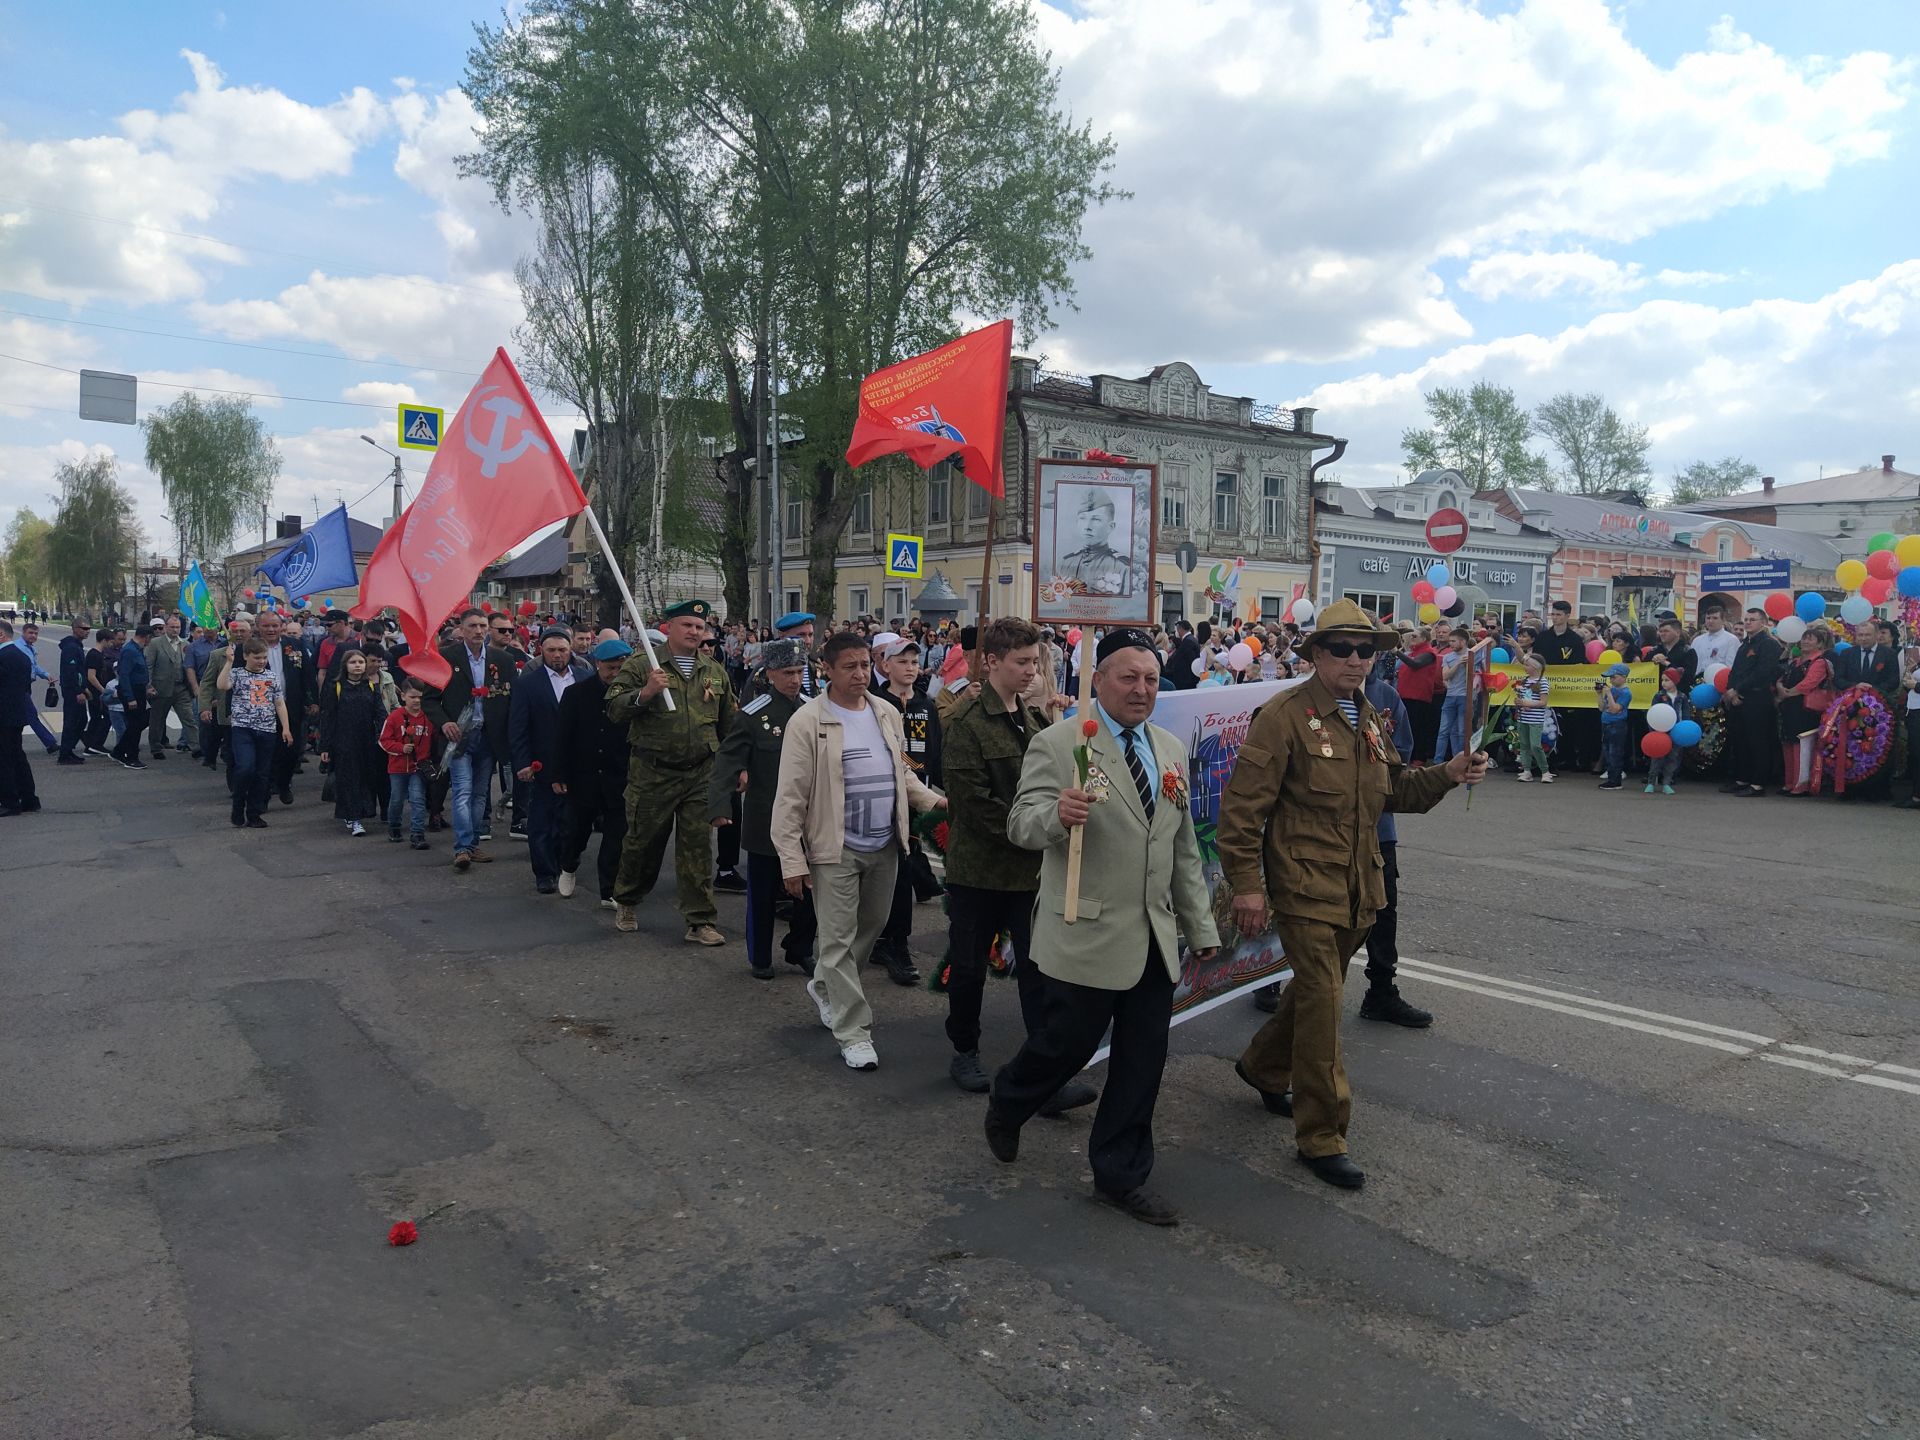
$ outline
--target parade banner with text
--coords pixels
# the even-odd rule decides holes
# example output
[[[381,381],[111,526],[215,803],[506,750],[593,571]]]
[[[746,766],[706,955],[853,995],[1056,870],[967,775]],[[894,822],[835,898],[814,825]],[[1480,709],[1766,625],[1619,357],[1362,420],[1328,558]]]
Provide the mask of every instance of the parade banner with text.
[[[1600,690],[1595,686],[1605,679],[1605,667],[1597,664],[1548,667],[1543,673],[1549,684],[1548,706],[1559,709],[1598,709]],[[1628,687],[1632,693],[1631,710],[1646,710],[1651,706],[1660,686],[1660,667],[1649,663],[1629,664]],[[1507,675],[1511,683],[1491,695],[1490,704],[1498,706],[1512,702],[1517,684],[1526,678],[1524,667],[1517,663],[1491,665],[1491,672]]]
[[[1177,1025],[1213,1009],[1252,989],[1292,978],[1279,938],[1272,930],[1250,938],[1239,937],[1231,912],[1231,896],[1222,870],[1216,838],[1220,799],[1255,710],[1299,681],[1286,680],[1232,686],[1210,685],[1187,691],[1161,692],[1151,722],[1181,738],[1188,745],[1190,806],[1213,913],[1222,943],[1213,959],[1199,962],[1190,948],[1182,949],[1181,973],[1172,1001],[1172,1024]],[[1104,1044],[1091,1063],[1102,1061],[1108,1052]]]
[[[953,455],[962,461],[966,478],[997,497],[1003,494],[1001,459],[1013,323],[1008,319],[967,334],[939,348],[874,372],[861,383],[856,419],[847,453],[848,464],[856,468],[885,454],[900,453],[923,470]]]

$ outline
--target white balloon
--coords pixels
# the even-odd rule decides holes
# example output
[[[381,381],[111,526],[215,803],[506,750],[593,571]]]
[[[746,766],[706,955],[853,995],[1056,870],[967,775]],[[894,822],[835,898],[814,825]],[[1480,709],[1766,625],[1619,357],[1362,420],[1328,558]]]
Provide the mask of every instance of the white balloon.
[[[1450,585],[1442,585],[1436,591],[1434,602],[1444,611],[1450,609],[1459,598],[1456,589]]]
[[[1651,730],[1664,733],[1672,730],[1678,720],[1678,713],[1672,705],[1663,702],[1652,705],[1648,711],[1647,724]]]
[[[1254,657],[1251,647],[1242,642],[1234,645],[1228,652],[1227,656],[1229,667],[1236,672],[1243,671],[1252,664]]]
[[[1293,602],[1290,612],[1291,617],[1296,624],[1303,625],[1311,623],[1317,613],[1315,607],[1311,601],[1303,597]]]
[[[1844,600],[1840,608],[1841,618],[1850,625],[1859,625],[1873,616],[1873,604],[1861,595],[1853,595]]]
[[[1777,624],[1775,634],[1783,642],[1789,644],[1797,643],[1804,635],[1808,627],[1807,622],[1795,615],[1790,615]]]
[[[1720,672],[1729,668],[1724,664],[1716,662],[1708,665],[1700,672],[1700,682],[1712,684]]]
[[[1197,676],[1204,677],[1208,671],[1207,656],[1203,653],[1201,657],[1195,659],[1192,663],[1192,672]]]

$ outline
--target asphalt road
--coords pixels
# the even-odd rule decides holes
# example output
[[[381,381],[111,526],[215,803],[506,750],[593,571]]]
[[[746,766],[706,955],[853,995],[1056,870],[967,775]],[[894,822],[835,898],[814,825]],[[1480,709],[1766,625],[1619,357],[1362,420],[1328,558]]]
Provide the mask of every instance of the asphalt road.
[[[755,983],[739,951],[685,946],[670,906],[653,900],[625,938],[589,900],[534,897],[521,845],[496,843],[497,864],[455,877],[444,842],[428,854],[339,833],[310,770],[266,833],[231,830],[218,781],[180,756],[145,771],[57,769],[35,757],[45,813],[0,823],[5,888],[0,997],[0,1436],[612,1440],[790,1437],[1770,1437],[1919,1435],[1920,919],[1913,893],[1920,814],[1822,801],[1731,801],[1694,786],[1671,798],[1492,782],[1403,828],[1405,993],[1440,1016],[1423,1034],[1367,1024],[1348,1011],[1354,1150],[1371,1183],[1351,1196],[1320,1186],[1227,1064],[1260,1018],[1240,1001],[1178,1029],[1159,1108],[1157,1184],[1186,1207],[1180,1229],[1151,1231],[1087,1200],[1086,1114],[1031,1125],[1017,1166],[993,1163],[978,1132],[982,1102],[948,1085],[940,998],[869,977],[882,1069],[848,1073],[792,973]],[[1019,1023],[1010,984],[989,990],[987,1059],[1009,1055]],[[441,1208],[407,1250],[384,1244],[390,1222]],[[919,909],[917,950],[940,949],[938,907]],[[740,933],[740,901],[722,897],[722,928]]]

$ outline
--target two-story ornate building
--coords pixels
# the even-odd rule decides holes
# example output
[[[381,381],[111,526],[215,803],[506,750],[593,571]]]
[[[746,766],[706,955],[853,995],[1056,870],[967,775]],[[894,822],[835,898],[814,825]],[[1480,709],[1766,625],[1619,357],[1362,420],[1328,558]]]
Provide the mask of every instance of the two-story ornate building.
[[[1081,376],[1042,371],[1034,360],[1014,357],[1003,449],[1006,498],[995,530],[990,613],[1032,613],[1032,506],[1039,460],[1080,458],[1091,448],[1160,467],[1156,613],[1165,619],[1205,616],[1211,609],[1204,592],[1211,567],[1241,561],[1240,614],[1258,607],[1275,616],[1310,582],[1312,533],[1311,470],[1340,454],[1345,442],[1314,431],[1315,411],[1257,405],[1252,399],[1215,394],[1184,362],[1165,363],[1144,377]],[[900,460],[876,463],[872,491],[862,496],[841,539],[835,616],[874,613],[890,619],[911,614],[913,598],[937,570],[963,599],[962,620],[979,615],[988,510],[988,495],[948,464],[924,473]],[[789,498],[785,516],[785,606],[799,609],[804,584],[804,542],[810,519],[802,502]],[[923,580],[891,579],[883,571],[887,533],[921,534],[926,542]],[[1199,559],[1193,573],[1183,575],[1173,557],[1182,542],[1192,542]]]

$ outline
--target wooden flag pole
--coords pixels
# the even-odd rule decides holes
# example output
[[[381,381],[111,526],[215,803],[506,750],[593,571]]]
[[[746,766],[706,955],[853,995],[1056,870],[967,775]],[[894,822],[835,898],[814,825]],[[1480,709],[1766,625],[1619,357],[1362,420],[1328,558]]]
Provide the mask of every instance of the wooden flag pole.
[[[1078,906],[1085,828],[1084,822],[1070,831],[1063,909],[1064,922],[1071,925],[1077,922]],[[1092,685],[1094,646],[1091,626],[1083,626],[1077,677],[1078,695],[1075,718],[1082,724],[1093,717],[1093,689]],[[1083,736],[1083,743],[1091,756],[1091,737]]]
[[[593,509],[590,504],[584,512],[590,527],[605,556],[622,598],[634,620],[641,644],[651,666],[657,670],[660,666],[648,635],[645,619],[630,589],[619,562]],[[669,713],[677,709],[670,689],[663,688],[660,693]]]

